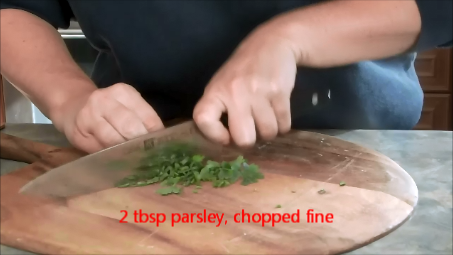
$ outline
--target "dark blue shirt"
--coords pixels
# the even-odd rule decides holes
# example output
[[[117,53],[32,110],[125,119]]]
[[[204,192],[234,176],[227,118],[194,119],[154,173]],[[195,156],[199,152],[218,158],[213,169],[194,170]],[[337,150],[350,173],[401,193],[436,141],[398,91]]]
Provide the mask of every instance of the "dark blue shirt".
[[[310,0],[265,0],[261,1],[233,0],[224,1],[208,0],[203,1],[189,0],[182,1],[172,0],[114,0],[110,1],[52,0],[1,0],[1,8],[15,8],[31,12],[57,28],[68,28],[70,19],[76,19],[88,40],[99,53],[92,78],[98,87],[105,87],[121,82],[134,86],[153,107],[164,120],[179,117],[191,117],[193,108],[211,77],[227,59],[242,40],[257,26],[276,15],[296,8],[306,6],[320,1]],[[423,26],[419,41],[412,51],[406,54],[376,61],[366,61],[346,66],[326,69],[299,68],[291,103],[293,119],[293,128],[386,129],[411,129],[419,120],[423,103],[423,94],[413,65],[416,52],[440,46],[452,46],[452,1],[418,0]],[[312,96],[315,92],[319,102],[313,105]]]

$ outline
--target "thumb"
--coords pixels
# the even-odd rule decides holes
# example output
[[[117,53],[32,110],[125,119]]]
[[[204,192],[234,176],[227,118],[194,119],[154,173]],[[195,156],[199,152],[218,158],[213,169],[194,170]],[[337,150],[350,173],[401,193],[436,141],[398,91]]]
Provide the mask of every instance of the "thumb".
[[[193,114],[193,118],[198,127],[205,136],[209,139],[215,142],[223,144],[228,144],[230,140],[230,136],[228,131],[223,124],[221,120],[222,113],[226,112],[226,108],[224,103],[219,99],[212,96],[207,95],[202,97],[195,107]]]

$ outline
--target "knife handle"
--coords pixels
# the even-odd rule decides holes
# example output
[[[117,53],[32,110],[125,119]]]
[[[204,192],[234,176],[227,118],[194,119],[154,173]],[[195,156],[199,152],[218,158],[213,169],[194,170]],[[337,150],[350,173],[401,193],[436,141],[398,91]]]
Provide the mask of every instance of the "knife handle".
[[[0,133],[1,137],[0,148],[0,158],[5,159],[17,161],[31,164],[39,160],[43,156],[49,152],[58,149],[58,147],[29,140],[9,135],[4,133]]]

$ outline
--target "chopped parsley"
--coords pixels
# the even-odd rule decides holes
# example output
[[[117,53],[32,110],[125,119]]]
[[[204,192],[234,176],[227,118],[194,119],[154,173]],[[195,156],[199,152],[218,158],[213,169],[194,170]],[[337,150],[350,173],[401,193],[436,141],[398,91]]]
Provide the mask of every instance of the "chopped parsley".
[[[256,182],[260,179],[264,178],[257,165],[248,163],[242,156],[238,156],[235,160],[228,162],[224,161],[220,162],[205,159],[205,156],[198,154],[190,147],[184,144],[177,146],[171,146],[164,148],[153,154],[144,157],[135,174],[128,176],[114,185],[119,188],[144,186],[159,183],[164,187],[160,189],[156,192],[162,195],[178,194],[182,192],[183,187],[187,186],[196,185],[196,189],[193,192],[197,194],[202,182],[211,182],[213,186],[217,188],[229,186],[242,178],[241,184],[245,186]]]

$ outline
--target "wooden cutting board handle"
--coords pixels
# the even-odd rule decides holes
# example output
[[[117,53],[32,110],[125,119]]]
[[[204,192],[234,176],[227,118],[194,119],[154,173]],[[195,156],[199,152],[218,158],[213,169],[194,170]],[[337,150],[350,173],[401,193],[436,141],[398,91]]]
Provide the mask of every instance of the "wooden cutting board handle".
[[[21,138],[13,136],[0,132],[1,136],[0,151],[0,158],[5,159],[17,161],[31,164],[42,158],[46,154],[51,151],[55,150],[60,148],[54,146]],[[175,119],[165,123],[166,128],[182,123],[188,119]]]
[[[4,133],[0,133],[1,135],[0,152],[0,158],[4,159],[13,160],[17,161],[31,164],[42,158],[46,154],[51,151],[55,150],[60,148],[54,146],[21,138],[9,135]],[[167,128],[181,123],[189,119],[174,119],[164,123]]]
[[[20,138],[3,133],[1,133],[0,152],[0,158],[5,159],[17,161],[31,164],[37,161],[48,152],[55,150],[60,148],[54,146],[21,138]]]

